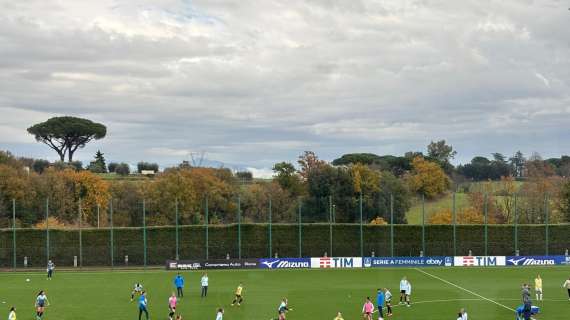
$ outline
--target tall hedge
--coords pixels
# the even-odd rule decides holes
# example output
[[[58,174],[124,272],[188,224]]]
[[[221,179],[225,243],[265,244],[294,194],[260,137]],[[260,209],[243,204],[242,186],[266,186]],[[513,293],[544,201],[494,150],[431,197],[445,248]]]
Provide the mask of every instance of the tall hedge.
[[[332,229],[332,252],[330,240],[330,226],[326,224],[308,224],[302,225],[300,238],[298,224],[273,224],[271,230],[272,252],[269,252],[269,230],[267,224],[241,224],[241,258],[257,258],[277,255],[281,257],[320,256],[326,253],[330,256],[359,256],[361,251],[360,242],[360,226],[356,224],[335,224]],[[80,255],[80,238],[78,230],[49,230],[50,257],[58,266],[72,266],[76,255],[84,266],[110,266],[112,261],[115,266],[125,266],[125,256],[128,256],[129,265],[144,265],[144,233],[142,228],[114,228],[111,251],[111,229],[82,229],[81,234],[82,255]],[[223,259],[227,255],[236,259],[240,253],[238,224],[219,226],[180,226],[179,231],[179,259],[206,259],[206,243],[209,259]],[[394,237],[393,246],[395,256],[418,256],[422,247],[422,227],[417,225],[403,225],[387,226],[363,225],[363,255],[388,256],[392,255],[392,230]],[[18,267],[23,267],[24,256],[28,258],[28,265],[32,267],[45,267],[47,253],[46,230],[18,229],[16,233],[16,259]],[[146,247],[147,265],[161,265],[168,259],[176,259],[176,235],[174,227],[149,227],[146,231]],[[425,226],[425,255],[454,255],[453,226],[444,225]],[[474,255],[485,255],[485,227],[481,225],[457,225],[456,230],[456,251],[458,255],[467,255],[470,249]],[[546,253],[546,227],[538,225],[518,225],[518,247],[521,255],[542,255]],[[513,255],[515,251],[515,228],[509,225],[489,225],[487,229],[488,255]],[[570,225],[551,225],[549,229],[549,254],[563,254],[570,245]],[[0,230],[0,267],[11,267],[13,263],[13,230]],[[299,240],[302,244],[299,253]]]

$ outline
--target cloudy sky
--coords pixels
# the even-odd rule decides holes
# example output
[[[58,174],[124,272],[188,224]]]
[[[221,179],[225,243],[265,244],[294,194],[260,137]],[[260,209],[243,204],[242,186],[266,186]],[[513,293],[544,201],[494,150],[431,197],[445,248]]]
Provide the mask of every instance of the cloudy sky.
[[[259,169],[261,173],[279,160],[293,161],[303,150],[312,150],[328,161],[348,152],[372,152],[380,154],[401,154],[410,150],[424,150],[429,140],[446,138],[459,153],[456,162],[499,151],[510,155],[520,148],[526,154],[536,151],[547,157],[570,153],[570,14],[567,1],[545,0],[450,1],[420,0],[239,0],[28,0],[24,1],[0,0],[0,149],[8,149],[18,155],[56,159],[55,153],[26,133],[26,127],[56,115],[82,116],[108,125],[108,136],[79,152],[77,157],[87,163],[98,148],[110,159],[135,163],[140,160],[155,161],[166,167],[188,158],[191,152],[206,152],[206,158],[226,164]]]

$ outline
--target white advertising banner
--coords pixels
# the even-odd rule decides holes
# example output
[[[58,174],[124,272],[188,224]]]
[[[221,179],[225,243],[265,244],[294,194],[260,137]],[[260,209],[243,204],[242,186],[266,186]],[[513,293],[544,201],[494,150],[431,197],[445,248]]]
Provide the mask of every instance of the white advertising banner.
[[[476,267],[497,266],[506,266],[506,256],[455,256],[454,259],[454,266],[467,267]]]
[[[321,257],[319,258],[311,258],[311,268],[362,268],[362,257]]]

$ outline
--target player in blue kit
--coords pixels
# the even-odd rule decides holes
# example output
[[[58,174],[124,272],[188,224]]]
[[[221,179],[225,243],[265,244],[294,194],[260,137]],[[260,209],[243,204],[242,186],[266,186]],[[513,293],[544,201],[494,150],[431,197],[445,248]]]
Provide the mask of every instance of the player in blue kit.
[[[385,295],[382,289],[378,289],[377,292],[377,309],[379,314],[379,318],[377,319],[381,320],[384,318],[383,309],[383,308],[385,301]]]
[[[520,305],[520,306],[516,308],[515,315],[516,315],[515,320],[526,320],[530,319],[531,316],[539,313],[540,312],[540,308],[536,306],[531,306],[530,311],[525,311],[525,307],[524,305]]]
[[[149,319],[149,314],[147,308],[148,301],[147,300],[145,291],[143,291],[140,296],[138,301],[139,313],[138,319],[141,320],[142,314],[144,313],[147,320]]]

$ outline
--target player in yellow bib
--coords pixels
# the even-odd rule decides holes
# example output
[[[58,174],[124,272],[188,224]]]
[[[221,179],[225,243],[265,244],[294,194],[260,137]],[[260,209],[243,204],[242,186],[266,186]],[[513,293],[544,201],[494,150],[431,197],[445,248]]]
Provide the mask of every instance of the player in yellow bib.
[[[8,320],[14,320],[18,319],[16,317],[16,312],[14,311],[16,311],[15,307],[11,307],[10,312],[8,318]]]
[[[340,311],[339,313],[338,311],[337,316],[332,320],[344,320]]]
[[[543,288],[542,279],[539,274],[537,276],[534,281],[535,283],[535,288],[536,300],[538,301],[542,301],[543,299]]]
[[[240,306],[243,300],[242,295],[243,287],[242,283],[240,283],[235,292],[235,297],[231,305],[231,306],[235,306],[233,305],[237,304],[237,306]]]

